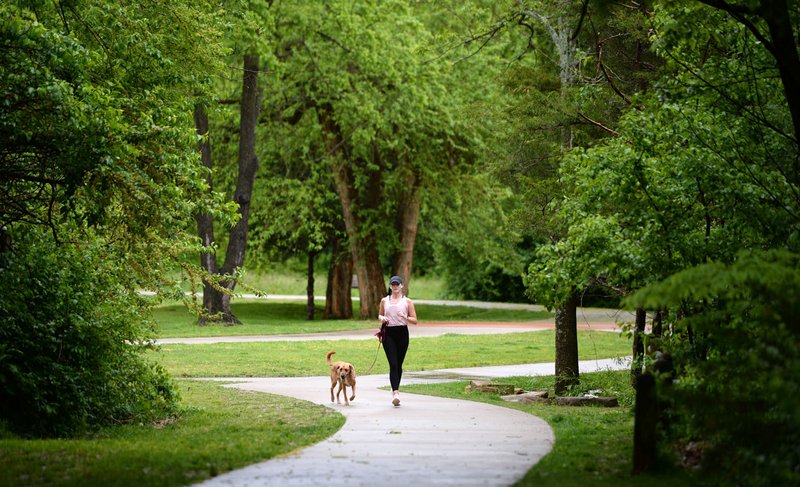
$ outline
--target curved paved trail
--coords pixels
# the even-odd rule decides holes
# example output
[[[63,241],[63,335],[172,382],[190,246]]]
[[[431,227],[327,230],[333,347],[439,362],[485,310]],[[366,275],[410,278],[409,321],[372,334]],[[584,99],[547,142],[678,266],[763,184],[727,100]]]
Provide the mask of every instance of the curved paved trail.
[[[509,486],[522,478],[529,469],[551,450],[554,440],[552,429],[540,418],[515,410],[483,403],[403,393],[400,407],[392,407],[390,392],[378,389],[387,385],[387,378],[384,374],[358,377],[356,398],[349,406],[329,403],[329,377],[277,378],[223,378],[210,380],[229,382],[228,387],[284,395],[332,407],[347,417],[345,425],[332,437],[294,453],[226,473],[199,484],[204,487],[263,486],[279,485],[283,487],[322,485],[327,487],[388,486]],[[404,375],[404,383],[440,382],[466,378],[483,379],[495,377],[549,375],[554,374],[554,363],[410,372]],[[609,359],[580,362],[580,370],[586,372],[630,367],[628,360]]]
[[[345,425],[333,436],[319,443],[284,456],[223,474],[198,484],[205,487],[278,485],[284,487],[317,485],[326,487],[391,486],[507,486],[515,483],[553,447],[554,435],[548,424],[540,418],[515,410],[482,403],[403,393],[400,407],[392,407],[390,391],[378,389],[389,385],[386,374],[357,377],[356,399],[348,406],[330,403],[329,377],[277,378],[237,378],[207,379],[229,382],[228,387],[284,395],[332,407],[346,417]],[[403,384],[515,376],[554,375],[554,363],[546,363],[415,372],[405,372]],[[447,333],[509,333],[553,328],[552,322],[508,324],[432,324],[409,328],[412,336],[437,336]],[[191,339],[159,340],[159,343],[212,343],[220,341],[242,341],[338,339],[373,339],[374,329],[353,332],[266,337],[215,337]],[[580,362],[580,372],[628,368],[629,361],[611,359]],[[585,323],[592,329],[599,331],[620,331],[607,319],[602,323]]]
[[[552,448],[554,437],[549,425],[541,419],[522,412],[481,403],[403,393],[400,407],[391,406],[389,392],[377,389],[388,381],[385,376],[358,377],[357,395],[351,406],[331,405],[346,416],[346,423],[335,435],[317,444],[289,455],[223,474],[199,485],[206,486],[300,486],[317,485],[329,487],[384,486],[504,486],[511,485]],[[242,389],[280,394],[329,405],[328,377],[251,379],[232,385]]]

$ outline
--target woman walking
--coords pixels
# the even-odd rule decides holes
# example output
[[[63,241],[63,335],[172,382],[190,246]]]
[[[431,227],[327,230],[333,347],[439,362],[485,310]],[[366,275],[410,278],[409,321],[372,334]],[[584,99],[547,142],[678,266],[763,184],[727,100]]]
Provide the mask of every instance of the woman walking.
[[[387,325],[383,342],[383,346],[390,368],[390,382],[392,390],[392,403],[395,407],[400,405],[399,389],[402,372],[402,367],[409,344],[408,324],[418,324],[413,302],[404,295],[402,278],[394,275],[390,280],[390,294],[380,301],[378,320]]]

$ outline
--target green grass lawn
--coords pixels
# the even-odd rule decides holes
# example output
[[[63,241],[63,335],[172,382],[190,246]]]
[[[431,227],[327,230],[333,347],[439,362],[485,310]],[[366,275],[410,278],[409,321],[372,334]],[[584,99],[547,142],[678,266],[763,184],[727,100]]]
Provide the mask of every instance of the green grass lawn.
[[[602,389],[603,394],[619,397],[621,408],[555,406],[542,404],[522,404],[505,402],[497,395],[465,391],[466,381],[435,384],[404,385],[404,392],[417,393],[484,402],[499,406],[517,409],[542,418],[553,428],[556,439],[553,450],[534,466],[516,486],[525,487],[597,486],[630,487],[714,486],[719,484],[712,479],[676,469],[666,468],[657,473],[638,476],[632,476],[633,390],[629,384],[629,371],[617,371],[582,374],[578,392]],[[548,390],[552,395],[553,377],[511,377],[497,380],[501,382],[511,383],[526,390]],[[665,465],[669,465],[669,459],[663,459]]]
[[[331,409],[290,398],[225,388],[216,383],[178,379],[184,406],[181,416],[159,425],[122,425],[77,439],[21,440],[0,432],[0,485],[92,485],[181,486],[321,441],[342,427],[343,417]],[[508,404],[495,396],[464,392],[464,382],[404,386],[407,391],[489,402],[500,406],[517,408],[545,419],[555,430],[555,449],[530,471],[519,485],[595,485],[599,486],[668,485],[703,485],[698,479],[670,470],[647,477],[630,477],[632,430],[632,391],[627,382],[628,372],[581,375],[581,388],[602,388],[621,399],[623,407],[610,409]],[[376,356],[377,340],[343,341],[236,343],[199,345],[164,345],[148,357],[164,365],[175,377],[326,375],[328,370],[323,357],[328,350],[337,350],[337,357],[353,362],[362,373]],[[406,364],[406,371],[553,361],[554,331],[493,335],[449,335],[431,338],[413,338]],[[246,324],[232,327],[198,327],[184,307],[161,305],[154,312],[162,336],[298,333],[373,327],[373,322],[357,320],[305,322],[303,303],[238,302],[235,309]],[[538,321],[542,316],[506,310],[453,309],[441,306],[419,307],[422,320],[443,321],[448,317],[456,321]],[[604,332],[579,332],[580,359],[617,357],[630,354],[631,343],[625,336]],[[552,388],[553,377],[508,379],[524,389]],[[374,373],[387,373],[385,359],[380,352]]]
[[[334,434],[344,423],[344,417],[332,409],[285,397],[226,388],[216,383],[196,381],[178,381],[185,406],[183,413],[172,421],[156,425],[126,425],[105,429],[93,435],[72,439],[26,440],[8,438],[0,439],[0,486],[52,485],[65,486],[181,486],[200,481],[224,472],[277,456],[320,441]]]
[[[271,295],[297,295],[306,296],[307,290],[306,261],[296,261],[290,264],[282,263],[274,263],[270,269],[255,270],[245,273],[244,281],[249,286]],[[431,274],[425,276],[415,276],[409,284],[409,296],[415,299],[447,299],[444,280]],[[326,292],[328,268],[326,264],[316,268],[314,283],[314,296],[325,296]],[[176,280],[181,280],[181,275],[178,271],[169,276]],[[188,282],[183,282],[184,291],[190,291],[191,287]],[[359,295],[359,288],[353,288],[351,293],[354,297]],[[389,276],[385,276],[387,288]],[[248,292],[239,290],[244,293]]]
[[[362,320],[328,320],[316,319],[312,321],[305,321],[306,311],[305,304],[300,302],[280,302],[261,300],[238,300],[232,306],[234,313],[242,321],[242,325],[228,326],[217,325],[197,326],[197,317],[182,304],[178,303],[163,304],[154,308],[152,318],[158,323],[158,338],[167,338],[211,336],[275,335],[284,334],[331,332],[369,328],[378,326],[373,322]],[[325,308],[316,306],[316,316],[321,318]]]
[[[197,318],[182,303],[167,303],[154,307],[152,318],[158,323],[159,338],[169,338],[203,336],[223,336],[268,335],[300,333],[313,333],[352,330],[377,327],[377,317],[373,320],[352,319],[348,320],[323,320],[324,307],[319,305],[315,306],[315,321],[306,321],[306,303],[297,301],[285,302],[268,300],[238,299],[233,303],[232,308],[237,317],[242,321],[241,325],[231,326],[211,325],[201,327],[197,325]],[[514,310],[480,309],[461,306],[446,306],[421,304],[415,306],[421,322],[529,322],[552,319],[552,313]]]
[[[254,287],[270,294],[281,295],[306,295],[307,279],[304,274],[305,266],[297,272],[286,272],[278,268],[275,271],[249,274],[247,281]],[[434,276],[415,276],[410,283],[409,292],[410,297],[417,299],[440,299],[445,298],[444,283],[441,279]],[[316,296],[325,296],[327,283],[326,275],[327,269],[323,272],[318,270],[315,277],[314,290]],[[354,296],[358,296],[358,288],[352,290]],[[387,289],[389,275],[386,279]]]
[[[367,340],[251,342],[245,343],[189,344],[165,344],[152,354],[152,359],[162,364],[172,375],[180,377],[240,377],[261,376],[266,377],[327,375],[328,371],[324,355],[331,350],[337,351],[337,358],[353,363],[358,371],[365,371],[376,357],[377,339]],[[449,335],[427,338],[412,338],[404,367],[405,371],[430,370],[445,368],[548,362],[553,362],[554,331],[541,331],[491,335]],[[578,336],[582,360],[627,356],[632,347],[628,338],[616,333],[579,331]],[[373,373],[389,372],[385,358],[380,351]]]

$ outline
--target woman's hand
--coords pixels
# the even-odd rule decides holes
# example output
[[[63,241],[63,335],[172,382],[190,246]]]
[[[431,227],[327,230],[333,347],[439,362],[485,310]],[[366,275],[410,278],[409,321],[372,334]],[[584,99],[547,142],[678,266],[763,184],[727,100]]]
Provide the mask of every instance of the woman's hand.
[[[409,313],[403,314],[401,312],[400,317],[406,321],[407,323],[416,325],[417,321],[416,316],[414,316]]]

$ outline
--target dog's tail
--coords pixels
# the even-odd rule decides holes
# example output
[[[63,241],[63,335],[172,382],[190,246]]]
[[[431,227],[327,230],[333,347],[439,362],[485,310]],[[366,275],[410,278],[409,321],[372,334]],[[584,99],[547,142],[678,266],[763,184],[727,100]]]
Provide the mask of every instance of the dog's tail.
[[[327,364],[332,365],[332,363],[330,357],[337,352],[334,351],[329,351],[326,356],[326,360]]]

